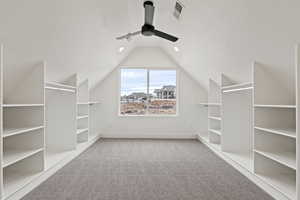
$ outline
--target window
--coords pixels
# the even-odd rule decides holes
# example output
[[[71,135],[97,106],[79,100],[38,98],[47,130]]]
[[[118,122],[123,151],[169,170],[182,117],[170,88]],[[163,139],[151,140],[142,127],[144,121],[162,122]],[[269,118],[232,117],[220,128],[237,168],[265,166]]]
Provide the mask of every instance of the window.
[[[177,75],[176,70],[137,69],[127,68],[122,68],[120,72],[121,76],[120,99],[120,115],[125,116],[132,116],[155,115],[176,115],[177,111],[177,90],[176,92]]]

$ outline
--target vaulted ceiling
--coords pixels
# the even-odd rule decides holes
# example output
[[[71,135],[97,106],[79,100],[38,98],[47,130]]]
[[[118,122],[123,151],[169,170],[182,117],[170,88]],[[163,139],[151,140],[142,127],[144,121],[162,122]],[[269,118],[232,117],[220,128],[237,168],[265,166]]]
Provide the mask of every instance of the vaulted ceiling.
[[[175,19],[172,14],[176,0],[154,0],[155,8],[154,25],[159,29],[178,36],[180,40],[175,44],[154,37],[148,38],[139,36],[129,41],[116,41],[115,37],[130,32],[139,30],[144,20],[143,0],[29,0],[25,1],[15,0],[0,1],[0,41],[5,47],[6,83],[13,85],[13,76],[15,80],[34,63],[43,60],[47,61],[47,80],[60,80],[72,74],[77,72],[81,79],[90,78],[92,85],[100,81],[127,56],[132,49],[141,46],[156,46],[162,49],[197,80],[202,84],[207,85],[208,76],[218,80],[221,72],[228,74],[238,81],[246,81],[251,79],[251,62],[257,60],[271,65],[280,74],[285,71],[289,87],[293,81],[293,56],[294,44],[300,41],[300,29],[297,25],[300,15],[298,11],[300,7],[299,0],[278,1],[270,0],[180,0],[185,6],[180,20]],[[123,52],[119,54],[118,49],[122,46],[126,47]],[[179,53],[173,50],[174,45],[180,48]]]

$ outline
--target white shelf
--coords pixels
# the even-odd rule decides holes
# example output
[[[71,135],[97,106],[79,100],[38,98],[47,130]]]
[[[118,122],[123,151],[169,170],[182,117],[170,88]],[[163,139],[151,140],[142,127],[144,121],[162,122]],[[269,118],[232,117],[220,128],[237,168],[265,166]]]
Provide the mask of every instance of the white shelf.
[[[89,105],[91,103],[87,102],[81,102],[76,104],[80,105]]]
[[[41,107],[45,105],[43,104],[3,104],[2,107],[7,108],[22,107]]]
[[[46,85],[50,86],[48,85],[62,88],[67,88],[75,90],[76,88],[76,87],[69,85],[59,83],[55,82],[47,82]]]
[[[78,121],[80,119],[88,118],[88,115],[81,115],[77,116]]]
[[[296,129],[294,128],[266,128],[258,127],[254,127],[255,129],[267,132],[276,134],[285,136],[293,138],[296,138]]]
[[[40,149],[23,150],[25,149],[4,149],[3,156],[3,168],[4,168],[17,162],[29,157],[42,151],[43,151],[43,148],[38,148]]]
[[[247,83],[235,84],[230,85],[226,86],[223,86],[222,89],[223,90],[235,89],[240,88],[245,88],[252,87],[253,85],[253,83],[251,82],[245,82]]]
[[[82,129],[77,129],[77,135],[79,135],[80,134],[88,131],[88,128],[80,128]]]
[[[214,133],[220,136],[221,136],[221,130],[211,129],[209,129],[209,132]]]
[[[260,173],[256,173],[256,175],[262,179],[276,189],[291,199],[295,199],[296,195],[296,179],[295,175],[286,173],[287,174],[282,174],[278,173],[270,174],[264,173],[266,174]]]
[[[22,134],[28,132],[34,131],[37,130],[42,129],[45,127],[43,126],[38,126],[34,127],[30,127],[16,128],[4,128],[3,132],[3,136],[2,137],[4,138],[15,135]]]
[[[45,89],[53,90],[57,91],[61,91],[66,92],[75,93],[75,90],[73,89],[60,88],[56,87],[46,86]]]
[[[24,172],[26,171],[19,172],[13,171],[15,172],[4,173],[4,181],[3,179],[4,185],[4,196],[7,197],[15,192],[29,183],[34,179],[38,177],[43,173],[41,172]]]
[[[199,105],[208,106],[217,106],[215,107],[220,106],[221,106],[221,103],[207,103],[203,102],[205,103],[199,103]]]
[[[99,101],[91,101],[90,100],[89,105],[100,104],[102,103]]]
[[[241,91],[251,90],[254,88],[252,87],[248,87],[244,88],[239,88],[233,89],[223,90],[223,93],[229,93]]]
[[[295,109],[296,107],[296,105],[273,105],[259,104],[255,104],[254,107],[259,108],[280,108],[291,109]]]
[[[288,167],[294,170],[296,170],[296,152],[275,152],[259,150],[253,150],[257,153],[272,160]]]
[[[208,116],[210,117],[207,118],[214,120],[216,120],[221,121],[221,117]]]

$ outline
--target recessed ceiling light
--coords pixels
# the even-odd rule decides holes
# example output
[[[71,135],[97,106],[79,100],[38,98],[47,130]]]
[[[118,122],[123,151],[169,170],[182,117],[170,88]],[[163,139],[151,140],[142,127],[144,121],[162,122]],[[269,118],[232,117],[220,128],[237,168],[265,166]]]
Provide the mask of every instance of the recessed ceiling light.
[[[179,52],[179,48],[175,46],[174,49],[174,51]]]
[[[120,54],[123,50],[124,52],[125,47],[120,47],[119,50]]]

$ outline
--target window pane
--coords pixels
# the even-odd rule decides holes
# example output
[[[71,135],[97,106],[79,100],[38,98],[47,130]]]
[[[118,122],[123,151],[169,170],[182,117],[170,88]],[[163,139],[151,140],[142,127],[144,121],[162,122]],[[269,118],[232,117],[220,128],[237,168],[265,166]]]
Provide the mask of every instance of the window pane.
[[[121,69],[121,89],[120,110],[120,114],[123,115],[142,115],[146,114],[147,106],[147,70],[143,69]]]
[[[176,70],[150,70],[149,75],[149,108],[148,110],[149,114],[150,114],[172,115],[176,114]]]

